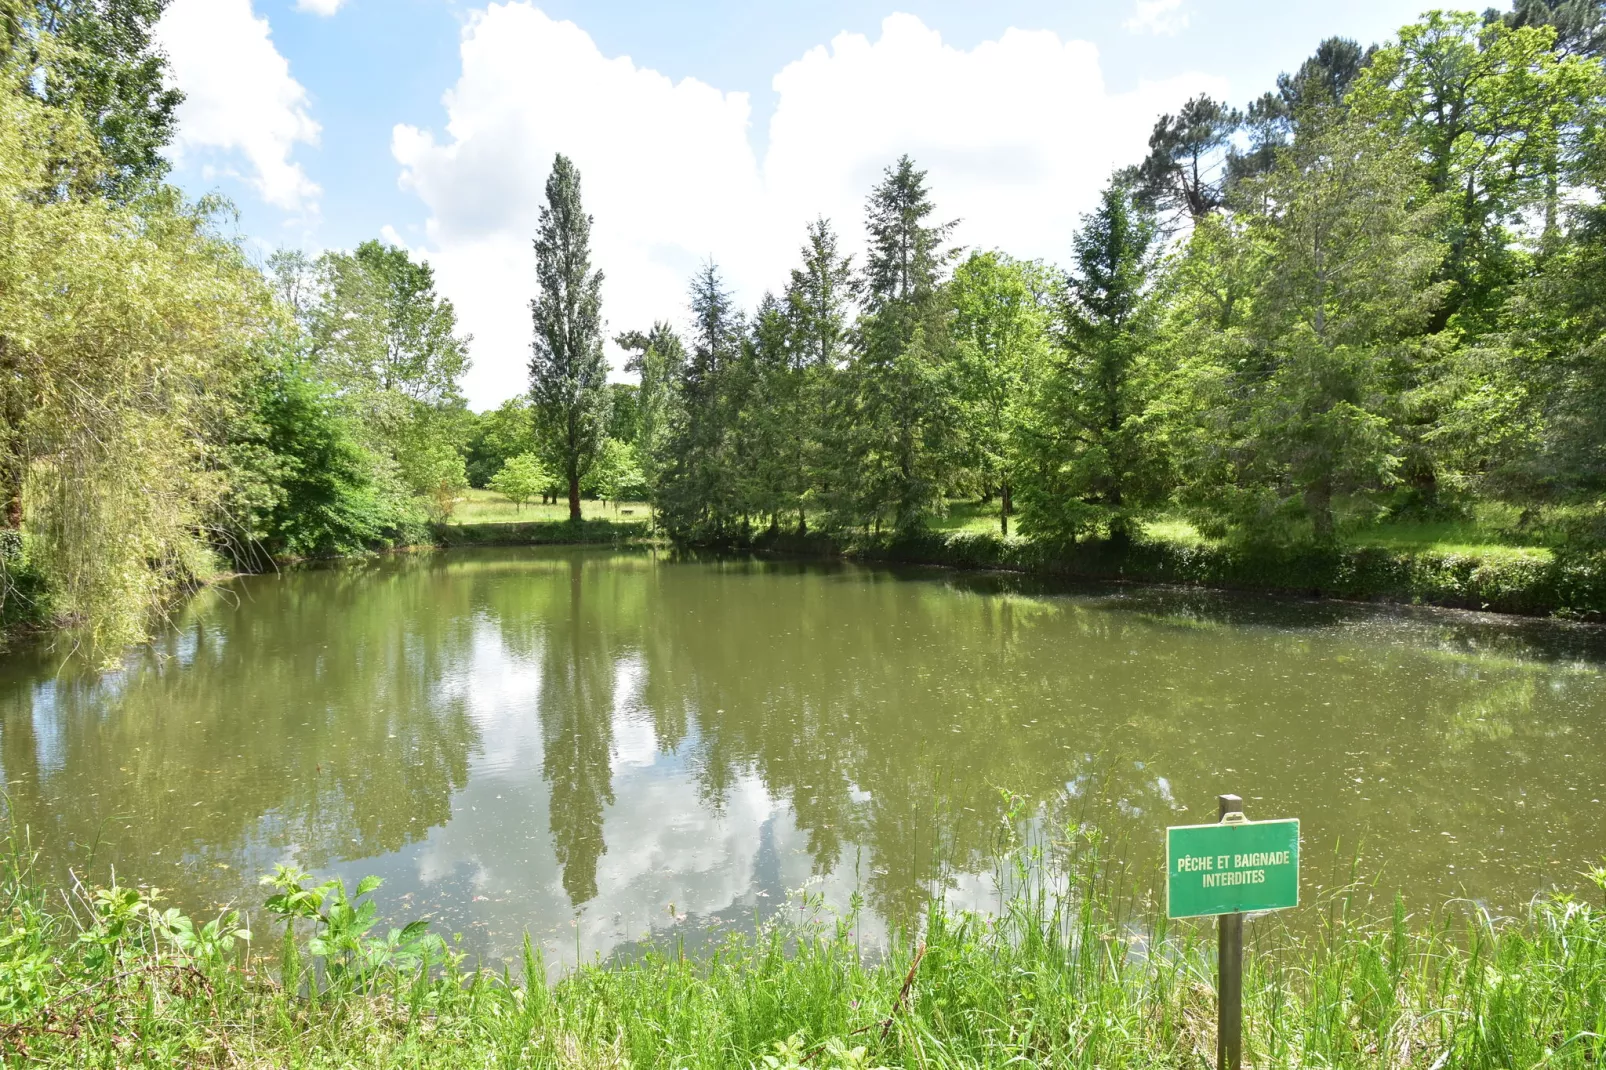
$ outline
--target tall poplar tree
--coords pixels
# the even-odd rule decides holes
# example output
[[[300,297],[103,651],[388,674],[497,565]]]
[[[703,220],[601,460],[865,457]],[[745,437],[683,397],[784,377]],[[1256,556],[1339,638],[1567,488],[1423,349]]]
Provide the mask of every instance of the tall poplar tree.
[[[580,487],[600,448],[609,410],[600,308],[601,271],[592,271],[589,242],[592,219],[582,209],[579,172],[567,157],[558,154],[546,185],[547,204],[541,210],[535,246],[539,293],[531,303],[535,332],[530,372],[537,438],[545,458],[567,487],[571,522],[581,520]]]

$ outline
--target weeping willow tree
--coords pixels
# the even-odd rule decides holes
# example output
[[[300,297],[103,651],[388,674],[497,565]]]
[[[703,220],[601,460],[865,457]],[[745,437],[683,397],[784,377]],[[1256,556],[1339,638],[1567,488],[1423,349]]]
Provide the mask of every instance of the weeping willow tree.
[[[173,191],[154,185],[138,198],[113,200],[104,192],[107,164],[88,121],[72,108],[53,107],[32,91],[55,43],[36,37],[30,49],[8,48],[0,96],[0,523],[0,616],[18,617],[16,600],[33,599],[32,615],[66,627],[77,643],[103,657],[144,635],[155,615],[177,591],[215,569],[210,548],[229,480],[221,443],[238,406],[251,346],[271,308],[265,289],[237,248],[215,236],[205,208],[188,205]]]

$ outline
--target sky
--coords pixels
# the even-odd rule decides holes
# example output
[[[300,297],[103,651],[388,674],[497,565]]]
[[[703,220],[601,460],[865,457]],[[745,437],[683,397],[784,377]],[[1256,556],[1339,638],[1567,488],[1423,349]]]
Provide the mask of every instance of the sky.
[[[191,194],[222,193],[238,208],[238,228],[260,258],[282,246],[318,253],[378,237],[430,261],[473,346],[464,388],[472,407],[485,410],[524,390],[535,267],[530,245],[555,152],[568,155],[580,170],[609,333],[684,321],[689,276],[712,258],[744,307],[783,287],[812,218],[830,218],[849,251],[862,252],[863,200],[886,166],[906,152],[925,170],[940,219],[958,219],[955,242],[1063,264],[1075,229],[1113,168],[1141,160],[1154,119],[1201,91],[1243,107],[1332,34],[1380,44],[1432,4],[1417,0],[1297,2],[1266,0],[883,0],[711,0],[673,5],[653,0],[172,0],[157,30],[175,85],[187,94],[171,155],[174,181]]]

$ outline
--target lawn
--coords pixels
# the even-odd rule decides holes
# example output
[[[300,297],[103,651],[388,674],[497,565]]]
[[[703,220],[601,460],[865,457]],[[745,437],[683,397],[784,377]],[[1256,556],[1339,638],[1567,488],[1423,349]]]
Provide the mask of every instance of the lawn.
[[[1353,547],[1376,547],[1395,551],[1472,554],[1495,558],[1526,557],[1548,561],[1552,551],[1512,535],[1510,518],[1485,512],[1471,518],[1422,521],[1397,521],[1345,526],[1343,541]],[[483,488],[464,491],[449,522],[454,525],[560,522],[568,519],[567,503],[515,505],[500,494]],[[998,501],[949,500],[944,515],[927,521],[933,530],[946,533],[996,534],[999,530]],[[1211,542],[1190,521],[1176,515],[1161,515],[1145,522],[1144,532],[1152,540],[1190,546]],[[583,519],[622,522],[650,520],[652,511],[647,503],[582,501]],[[1019,510],[1011,519],[1011,534],[1019,533]]]
[[[537,502],[518,507],[501,495],[491,490],[469,488],[463,492],[448,523],[454,525],[549,522],[560,522],[568,520],[568,507],[566,502],[544,505]],[[593,500],[582,500],[582,515],[585,520],[638,521],[650,519],[650,506],[639,502],[604,502]]]
[[[1344,543],[1354,547],[1375,547],[1398,551],[1475,554],[1491,557],[1529,557],[1547,561],[1552,554],[1548,548],[1512,535],[1513,519],[1485,509],[1473,518],[1420,521],[1394,521],[1346,526],[1342,533]],[[998,502],[985,503],[973,500],[949,500],[945,515],[928,521],[933,530],[948,533],[961,532],[995,534],[999,531]],[[1191,546],[1211,541],[1184,517],[1163,514],[1144,523],[1145,534],[1152,540]],[[1019,533],[1020,510],[1011,519],[1011,533]]]

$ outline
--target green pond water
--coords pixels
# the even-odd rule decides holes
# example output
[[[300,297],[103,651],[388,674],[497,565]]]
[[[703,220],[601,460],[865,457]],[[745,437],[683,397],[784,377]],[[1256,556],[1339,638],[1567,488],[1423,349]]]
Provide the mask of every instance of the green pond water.
[[[1537,622],[1150,589],[1060,588],[1003,576],[589,550],[461,550],[244,579],[193,602],[164,638],[114,673],[93,675],[42,650],[0,656],[0,764],[12,820],[27,828],[46,871],[157,884],[190,909],[261,902],[255,879],[280,860],[348,878],[382,875],[381,908],[395,922],[428,914],[488,959],[514,952],[525,929],[556,963],[627,951],[645,938],[683,937],[689,947],[783,908],[800,888],[840,910],[861,893],[868,937],[916,914],[935,892],[962,908],[996,903],[992,859],[1006,824],[1003,788],[1025,796],[1042,829],[1079,819],[1107,828],[1135,888],[1153,886],[1164,827],[1213,820],[1218,792],[1243,794],[1251,816],[1303,819],[1306,901],[1314,903],[1350,870],[1421,909],[1461,895],[1504,910],[1550,888],[1579,888],[1581,871],[1606,855],[1606,631]]]

